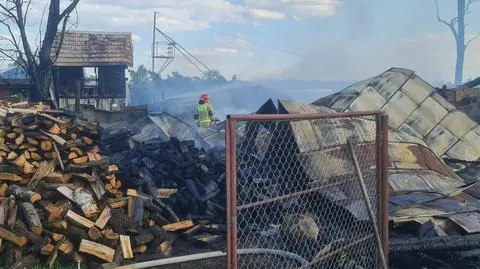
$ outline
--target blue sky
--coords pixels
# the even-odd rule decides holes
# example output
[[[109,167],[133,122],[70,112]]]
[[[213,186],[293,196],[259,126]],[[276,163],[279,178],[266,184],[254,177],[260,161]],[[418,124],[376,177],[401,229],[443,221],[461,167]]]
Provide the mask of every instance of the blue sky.
[[[447,27],[436,21],[435,5],[433,0],[217,0],[80,0],[79,7],[78,30],[89,30],[129,32],[134,33],[135,65],[143,64],[150,66],[150,53],[152,34],[153,10],[159,11],[158,26],[212,68],[219,69],[227,78],[236,74],[244,80],[269,79],[348,80],[361,79],[375,75],[392,66],[410,67],[429,80],[453,80],[455,59],[455,45],[452,36]],[[465,78],[480,76],[480,38],[470,44],[465,65]],[[480,1],[471,5],[471,13],[467,15],[467,36],[471,37],[480,31]],[[170,72],[175,70],[191,75],[200,74],[182,58],[178,57],[166,71]],[[456,0],[438,0],[441,16],[448,20],[456,13]]]

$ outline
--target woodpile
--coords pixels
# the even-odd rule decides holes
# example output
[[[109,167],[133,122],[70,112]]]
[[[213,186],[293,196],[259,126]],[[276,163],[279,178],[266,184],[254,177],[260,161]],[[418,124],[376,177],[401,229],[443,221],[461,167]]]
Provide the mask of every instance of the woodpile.
[[[185,239],[190,242],[208,244],[222,238],[225,231],[224,220],[225,209],[224,184],[224,169],[209,160],[206,153],[196,149],[192,143],[175,140],[167,142],[138,145],[126,155],[122,162],[113,165],[103,154],[99,143],[101,131],[99,127],[83,121],[64,111],[53,110],[41,104],[32,105],[25,102],[11,105],[0,104],[0,266],[8,267],[29,268],[39,261],[37,256],[41,256],[49,268],[53,267],[59,258],[79,263],[108,263],[121,264],[124,259],[136,258],[144,254],[155,254],[165,258],[171,255],[177,239]]]

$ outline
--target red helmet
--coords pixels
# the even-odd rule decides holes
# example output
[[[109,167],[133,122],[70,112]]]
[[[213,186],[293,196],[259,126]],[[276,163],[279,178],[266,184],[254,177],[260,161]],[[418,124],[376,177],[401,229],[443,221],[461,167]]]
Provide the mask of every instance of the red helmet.
[[[209,95],[207,93],[203,93],[202,95],[201,93],[200,100],[206,102],[209,100]]]

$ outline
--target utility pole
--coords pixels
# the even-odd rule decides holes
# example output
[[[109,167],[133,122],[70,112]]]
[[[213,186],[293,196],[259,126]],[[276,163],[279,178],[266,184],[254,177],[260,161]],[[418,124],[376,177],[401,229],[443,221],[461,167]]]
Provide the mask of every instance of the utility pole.
[[[153,32],[152,49],[152,67],[151,69],[154,74],[155,71],[155,58],[156,52],[155,54],[156,32],[156,16],[157,12],[154,12],[154,17]]]

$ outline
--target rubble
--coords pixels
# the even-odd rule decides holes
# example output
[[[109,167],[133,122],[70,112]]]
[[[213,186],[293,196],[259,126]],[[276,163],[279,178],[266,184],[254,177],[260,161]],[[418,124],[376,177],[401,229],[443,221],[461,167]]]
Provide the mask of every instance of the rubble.
[[[17,104],[0,104],[0,255],[9,259],[0,259],[1,266],[27,266],[28,261],[37,261],[36,256],[43,256],[48,266],[53,267],[59,258],[81,263],[110,263],[121,264],[122,260],[136,258],[145,254],[155,254],[164,257],[172,255],[176,240],[185,240],[202,245],[215,243],[215,238],[223,238],[225,209],[224,164],[214,156],[196,148],[194,142],[174,139],[164,142],[153,139],[136,145],[118,162],[114,163],[108,159],[99,144],[102,140],[99,126],[78,119],[66,111],[53,110],[42,104],[31,105],[24,102]],[[114,135],[116,145],[120,137]]]

